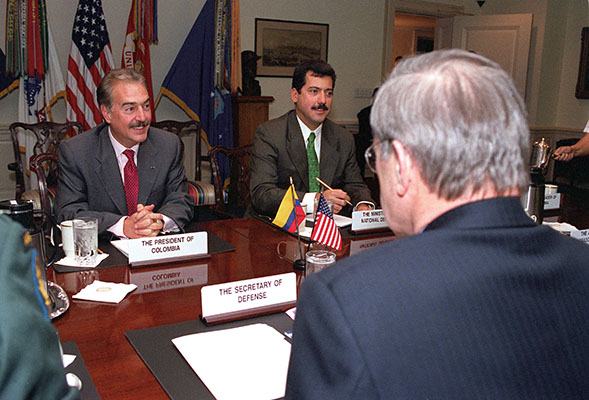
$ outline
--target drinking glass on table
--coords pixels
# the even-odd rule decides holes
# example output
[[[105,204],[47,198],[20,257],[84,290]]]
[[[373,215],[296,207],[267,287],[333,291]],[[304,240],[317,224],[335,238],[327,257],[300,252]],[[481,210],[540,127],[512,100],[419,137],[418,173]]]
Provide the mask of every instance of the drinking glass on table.
[[[76,218],[73,222],[74,248],[76,262],[81,265],[94,265],[96,262],[98,247],[98,238],[97,219],[89,217]]]

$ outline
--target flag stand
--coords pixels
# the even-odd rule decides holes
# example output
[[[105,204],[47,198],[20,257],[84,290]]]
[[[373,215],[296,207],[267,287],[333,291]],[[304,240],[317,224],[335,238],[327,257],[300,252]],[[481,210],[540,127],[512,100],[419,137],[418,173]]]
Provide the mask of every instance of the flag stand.
[[[293,268],[296,270],[306,270],[306,260],[302,250],[300,235],[299,228],[298,224],[295,221],[296,229],[296,233],[298,242],[299,252],[300,258],[293,262]],[[291,195],[292,193],[292,202],[294,207],[295,215],[296,219],[296,204],[294,196],[294,192],[295,188],[291,176],[290,178],[290,183],[292,190]]]

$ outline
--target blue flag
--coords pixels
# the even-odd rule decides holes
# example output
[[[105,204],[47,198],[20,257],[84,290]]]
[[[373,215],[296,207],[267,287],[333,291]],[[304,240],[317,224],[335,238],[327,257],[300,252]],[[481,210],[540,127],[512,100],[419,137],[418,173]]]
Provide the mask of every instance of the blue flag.
[[[215,74],[222,76],[228,76],[231,63],[227,59],[231,52],[226,51],[230,36],[230,23],[220,24],[220,28],[215,26],[216,21],[224,19],[230,21],[230,6],[220,1],[220,7],[215,10],[215,0],[207,0],[163,82],[156,103],[156,108],[162,95],[167,97],[181,108],[193,119],[199,121],[209,146],[217,146],[233,147],[233,135],[230,84],[215,82]],[[221,160],[221,172],[224,178],[228,175],[228,160]],[[223,13],[221,19],[215,18],[219,13]]]

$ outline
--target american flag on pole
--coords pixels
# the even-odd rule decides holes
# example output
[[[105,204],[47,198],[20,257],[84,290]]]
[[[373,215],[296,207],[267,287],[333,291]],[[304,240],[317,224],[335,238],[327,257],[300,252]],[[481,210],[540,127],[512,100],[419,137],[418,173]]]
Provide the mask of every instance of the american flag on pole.
[[[310,239],[331,247],[337,250],[341,250],[342,246],[342,239],[338,228],[333,218],[333,215],[323,195],[321,193],[319,200],[313,231]]]
[[[72,42],[68,63],[67,82],[66,86],[67,102],[66,117],[67,121],[77,121],[83,124],[85,129],[89,129],[101,123],[102,117],[96,99],[96,89],[104,75],[115,67],[103,11],[101,0],[80,0],[77,9],[73,27]]]

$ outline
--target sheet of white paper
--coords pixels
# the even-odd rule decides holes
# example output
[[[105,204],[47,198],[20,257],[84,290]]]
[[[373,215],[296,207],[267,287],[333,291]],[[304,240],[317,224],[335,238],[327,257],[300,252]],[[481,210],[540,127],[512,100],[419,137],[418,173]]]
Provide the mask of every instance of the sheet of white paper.
[[[217,400],[234,399],[276,399],[284,396],[291,345],[282,334],[266,324],[255,324],[242,327],[188,335],[172,339],[173,343]]]

